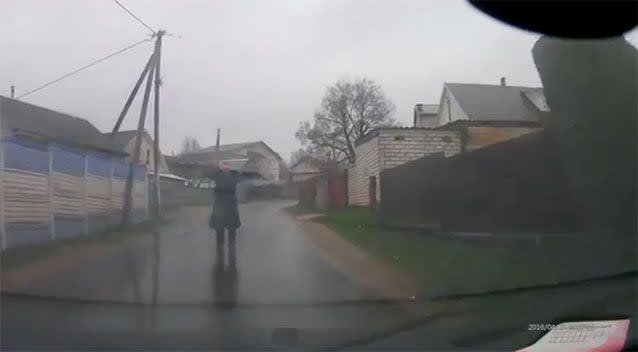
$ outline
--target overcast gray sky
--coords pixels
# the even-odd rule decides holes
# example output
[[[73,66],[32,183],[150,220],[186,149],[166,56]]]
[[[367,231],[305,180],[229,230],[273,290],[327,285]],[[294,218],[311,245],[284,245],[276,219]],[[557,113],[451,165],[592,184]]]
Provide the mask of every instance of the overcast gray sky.
[[[181,140],[188,135],[195,136],[203,146],[214,145],[216,128],[222,128],[222,143],[263,140],[288,159],[290,152],[299,146],[293,135],[301,120],[311,119],[326,87],[341,78],[367,77],[378,81],[397,108],[395,116],[404,126],[411,124],[413,104],[418,103],[438,103],[444,81],[496,84],[503,75],[511,85],[539,86],[540,82],[529,52],[538,35],[506,26],[476,11],[464,1],[384,0],[272,0],[211,1],[207,0],[120,0],[152,27],[165,29],[181,37],[167,37],[164,44],[162,70],[164,82],[161,105],[162,116],[161,145],[164,153],[178,152]],[[3,2],[0,14],[0,94],[8,96],[11,83],[16,86],[18,95],[143,38],[149,33],[111,0],[21,0]],[[128,94],[152,50],[152,43],[147,43],[23,99],[29,102],[88,119],[103,131],[110,130]],[[123,127],[134,128],[140,106],[135,104]],[[626,37],[635,46],[638,42],[638,32],[634,31]]]

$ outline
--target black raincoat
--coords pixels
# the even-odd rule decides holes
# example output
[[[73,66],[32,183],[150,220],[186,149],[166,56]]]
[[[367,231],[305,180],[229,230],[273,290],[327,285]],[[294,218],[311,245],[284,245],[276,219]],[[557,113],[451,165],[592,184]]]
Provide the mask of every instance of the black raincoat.
[[[213,200],[213,210],[208,224],[214,229],[237,229],[241,224],[238,209],[238,203],[236,193],[236,188],[239,180],[238,175],[232,172],[218,172],[213,177],[215,185]]]

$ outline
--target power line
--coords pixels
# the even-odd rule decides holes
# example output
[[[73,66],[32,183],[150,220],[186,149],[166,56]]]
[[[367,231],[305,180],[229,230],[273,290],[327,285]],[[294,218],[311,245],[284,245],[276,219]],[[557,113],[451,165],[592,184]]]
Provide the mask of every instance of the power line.
[[[114,0],[114,2],[118,5],[124,10],[141,24],[151,31],[154,35],[156,32],[156,31],[145,23],[131,11],[118,1],[119,0]]]
[[[39,87],[29,91],[17,97],[17,99],[20,99],[47,87],[88,68],[94,65],[104,61],[126,51],[135,47],[143,43],[152,40],[150,39],[145,39],[140,41],[126,47],[118,51],[108,55],[104,57],[94,61],[82,67],[62,76]]]

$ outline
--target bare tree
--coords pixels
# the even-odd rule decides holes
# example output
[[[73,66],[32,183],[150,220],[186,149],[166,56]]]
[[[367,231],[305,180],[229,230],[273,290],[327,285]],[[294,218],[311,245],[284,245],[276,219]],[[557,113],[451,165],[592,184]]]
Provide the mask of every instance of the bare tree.
[[[300,148],[292,152],[289,163],[290,166],[294,165],[298,162],[303,158],[307,157],[311,157],[316,160],[323,162],[327,162],[334,161],[330,153],[321,153],[320,151],[309,148]]]
[[[296,133],[297,139],[314,154],[326,155],[329,160],[355,162],[355,142],[364,135],[376,128],[381,127],[395,125],[396,123],[391,116],[394,110],[394,105],[384,94],[379,84],[371,80],[363,78],[352,82],[341,80],[332,86],[327,88],[319,108],[315,113],[313,122],[303,121]]]
[[[181,153],[183,154],[197,151],[201,149],[201,147],[197,140],[194,137],[188,136],[183,139],[181,149]]]
[[[298,161],[305,157],[309,155],[309,153],[307,149],[301,148],[292,152],[288,165],[291,166],[295,165]]]

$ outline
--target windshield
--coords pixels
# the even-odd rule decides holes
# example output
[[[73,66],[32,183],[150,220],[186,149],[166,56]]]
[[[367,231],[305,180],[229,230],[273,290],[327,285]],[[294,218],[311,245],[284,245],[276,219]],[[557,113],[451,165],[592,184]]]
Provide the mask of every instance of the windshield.
[[[0,12],[0,160],[1,316],[2,350],[105,349],[235,350],[239,349],[520,350],[567,322],[610,322],[619,349],[636,347],[637,193],[637,29],[608,39],[566,39],[523,30],[494,19],[465,1],[164,1],[118,0],[97,2],[24,0],[5,4]],[[593,327],[579,328],[581,335],[561,338],[562,344],[607,343]]]

